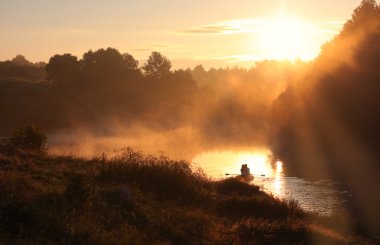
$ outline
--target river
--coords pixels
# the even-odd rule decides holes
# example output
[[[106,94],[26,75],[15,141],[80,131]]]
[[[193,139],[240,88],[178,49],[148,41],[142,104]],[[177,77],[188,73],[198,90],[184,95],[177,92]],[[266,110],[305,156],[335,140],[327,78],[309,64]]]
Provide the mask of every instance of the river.
[[[293,176],[286,176],[284,173],[284,167],[281,161],[273,162],[267,151],[217,151],[215,152],[205,152],[195,156],[192,162],[203,169],[207,175],[215,179],[222,179],[240,173],[240,168],[242,164],[247,164],[255,178],[252,183],[261,187],[265,191],[272,194],[277,197],[283,199],[296,199],[300,205],[304,210],[318,213],[324,215],[329,215],[341,209],[341,205],[343,201],[335,183],[328,180],[311,181]]]

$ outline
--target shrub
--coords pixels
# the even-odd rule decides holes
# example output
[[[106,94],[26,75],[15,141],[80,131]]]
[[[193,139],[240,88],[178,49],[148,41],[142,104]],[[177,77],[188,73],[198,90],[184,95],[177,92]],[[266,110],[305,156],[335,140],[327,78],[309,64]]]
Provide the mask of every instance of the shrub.
[[[41,132],[36,126],[29,125],[24,128],[16,129],[11,136],[11,137],[3,139],[0,145],[0,151],[10,154],[19,151],[38,153],[44,153],[46,150],[46,145],[47,139],[46,135]]]

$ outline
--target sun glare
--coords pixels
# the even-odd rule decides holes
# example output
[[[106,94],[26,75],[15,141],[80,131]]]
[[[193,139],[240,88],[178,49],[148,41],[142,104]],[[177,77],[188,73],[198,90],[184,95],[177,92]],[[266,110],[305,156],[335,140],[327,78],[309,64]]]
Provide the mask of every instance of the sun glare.
[[[264,150],[260,151],[256,151],[252,152],[248,151],[230,151],[212,152],[208,152],[202,153],[194,157],[193,162],[200,165],[205,169],[206,173],[213,177],[218,178],[225,177],[225,173],[235,175],[239,175],[242,164],[248,164],[250,171],[253,175],[259,176],[263,175],[268,176],[273,176],[273,170],[271,165],[268,159],[268,152]]]
[[[293,60],[291,61],[298,59],[309,60],[315,57],[317,53],[311,46],[313,41],[311,37],[312,30],[311,26],[297,19],[284,16],[279,16],[267,21],[259,37],[261,49],[264,53],[264,56],[270,59],[283,60],[281,59]]]
[[[251,170],[252,174],[257,175],[266,175],[270,174],[271,170],[268,166],[267,156],[266,154],[252,153],[244,153],[242,154],[241,154],[237,162],[239,165],[244,164],[248,164],[251,168]]]

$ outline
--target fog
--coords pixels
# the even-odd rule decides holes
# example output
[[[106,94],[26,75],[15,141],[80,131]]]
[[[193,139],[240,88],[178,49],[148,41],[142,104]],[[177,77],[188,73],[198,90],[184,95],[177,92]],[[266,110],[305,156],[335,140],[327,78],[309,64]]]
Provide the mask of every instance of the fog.
[[[378,69],[380,53],[379,45],[380,19],[379,7],[373,1],[365,1],[354,12],[352,19],[346,23],[341,33],[333,40],[324,46],[318,59],[314,61],[308,72],[302,80],[296,81],[276,100],[273,109],[271,148],[275,156],[283,160],[289,174],[311,178],[326,178],[338,180],[343,185],[357,195],[350,208],[361,228],[379,230],[380,224],[376,217],[380,217],[379,209],[380,196],[369,189],[379,186],[380,167],[379,162],[380,131],[378,126],[380,122],[380,118],[378,113],[380,89],[379,82],[380,74]]]
[[[82,59],[66,54],[53,56],[46,67],[48,82],[36,83],[25,82],[23,77],[8,79],[1,82],[4,107],[0,108],[7,119],[1,122],[1,133],[5,136],[10,134],[14,128],[21,127],[27,124],[35,124],[48,134],[50,151],[55,153],[72,152],[85,156],[91,156],[103,153],[111,154],[115,149],[128,146],[147,152],[162,151],[173,157],[182,157],[188,160],[199,152],[221,149],[231,149],[267,147],[272,105],[277,96],[287,88],[289,82],[308,65],[302,62],[266,61],[258,63],[251,69],[229,68],[205,70],[201,65],[189,70],[171,70],[170,60],[161,54],[154,52],[145,65],[139,67],[137,62],[130,54],[122,54],[116,49],[109,48],[85,53]]]
[[[126,113],[120,105],[111,100],[112,108],[104,108],[104,104],[90,105],[82,101],[88,109],[82,113],[88,114],[91,109],[94,120],[89,121],[77,112],[80,108],[70,109],[68,119],[62,118],[60,122],[67,120],[66,127],[55,127],[50,129],[51,125],[47,125],[49,132],[49,147],[51,152],[58,153],[74,153],[85,156],[91,156],[104,153],[112,155],[114,150],[128,146],[150,153],[161,151],[172,157],[190,160],[198,153],[204,151],[263,147],[267,147],[271,107],[274,100],[286,87],[291,68],[296,65],[286,62],[263,62],[250,70],[240,69],[222,69],[205,71],[200,65],[190,72],[197,80],[192,92],[170,91],[162,91],[139,88],[140,96],[134,95],[133,101],[127,96],[121,100],[130,111]],[[142,82],[139,86],[158,86]],[[161,84],[165,86],[165,81],[148,81]],[[118,93],[111,89],[114,100]],[[107,95],[103,95],[104,100],[109,100]],[[131,110],[135,110],[133,114],[129,114]]]

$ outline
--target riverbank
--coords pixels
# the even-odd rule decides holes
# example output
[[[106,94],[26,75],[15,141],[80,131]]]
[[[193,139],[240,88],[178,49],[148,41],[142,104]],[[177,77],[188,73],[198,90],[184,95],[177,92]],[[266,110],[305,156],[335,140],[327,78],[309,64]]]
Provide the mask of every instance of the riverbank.
[[[341,225],[346,221],[336,218],[321,217],[304,212],[295,201],[282,201],[262,191],[259,187],[239,182],[232,178],[219,181],[212,181],[199,169],[195,169],[186,162],[172,160],[164,156],[147,156],[128,148],[121,151],[111,159],[101,156],[91,159],[85,159],[73,156],[63,156],[20,154],[10,156],[0,155],[0,242],[6,244],[202,244],[274,244],[285,243],[294,244],[367,243],[371,241],[355,235]]]

